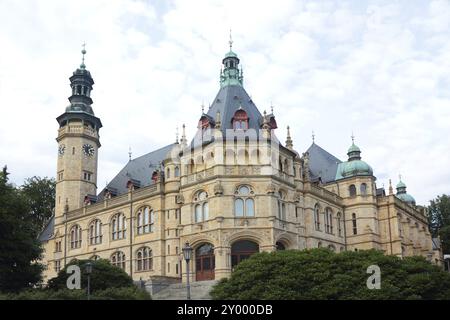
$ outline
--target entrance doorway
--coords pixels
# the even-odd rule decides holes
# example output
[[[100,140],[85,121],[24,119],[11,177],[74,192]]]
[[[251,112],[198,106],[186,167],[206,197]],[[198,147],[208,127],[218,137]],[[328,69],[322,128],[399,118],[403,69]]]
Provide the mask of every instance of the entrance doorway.
[[[238,264],[242,261],[249,258],[252,254],[259,252],[259,245],[256,243],[252,241],[246,240],[241,240],[243,241],[238,241],[231,245],[231,262],[232,270]]]
[[[214,246],[208,243],[204,243],[195,250],[196,270],[196,281],[214,280],[215,276],[214,273],[215,265]]]

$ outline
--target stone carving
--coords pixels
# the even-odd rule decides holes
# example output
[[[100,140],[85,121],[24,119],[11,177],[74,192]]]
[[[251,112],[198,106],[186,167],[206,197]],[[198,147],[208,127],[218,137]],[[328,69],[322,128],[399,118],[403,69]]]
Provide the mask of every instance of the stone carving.
[[[274,184],[270,183],[267,185],[266,192],[268,194],[274,194],[276,191],[276,186]]]
[[[214,195],[219,196],[223,195],[223,187],[220,182],[219,182],[214,185]]]
[[[175,200],[176,204],[184,204],[185,200],[184,201],[184,196],[181,194],[179,194],[175,196]]]
[[[252,174],[257,174],[259,175],[261,171],[262,170],[258,167],[252,167]]]

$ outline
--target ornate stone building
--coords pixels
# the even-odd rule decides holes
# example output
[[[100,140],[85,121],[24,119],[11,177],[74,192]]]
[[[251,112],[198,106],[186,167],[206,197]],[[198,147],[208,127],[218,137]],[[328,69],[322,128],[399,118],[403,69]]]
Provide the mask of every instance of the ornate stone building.
[[[70,78],[72,91],[69,107],[59,116],[56,200],[55,214],[41,235],[45,247],[46,279],[50,278],[73,259],[107,259],[127,272],[136,280],[162,279],[168,281],[185,280],[186,274],[181,249],[187,241],[195,249],[191,260],[192,282],[227,277],[238,263],[256,252],[265,251],[327,247],[336,251],[369,249],[374,248],[396,256],[422,255],[435,262],[439,262],[440,252],[434,245],[428,229],[425,208],[416,205],[413,197],[406,193],[406,185],[400,181],[395,194],[390,184],[388,191],[377,187],[372,168],[361,159],[361,151],[353,142],[348,151],[348,161],[341,161],[313,142],[307,151],[301,154],[296,151],[288,129],[285,145],[276,138],[277,123],[273,113],[260,112],[244,88],[240,59],[231,49],[225,56],[220,77],[220,89],[208,110],[201,115],[195,137],[189,142],[186,137],[184,127],[181,139],[172,144],[129,161],[104,189],[97,193],[98,154],[100,146],[99,131],[103,123],[94,115],[91,96],[94,82],[83,62]]]

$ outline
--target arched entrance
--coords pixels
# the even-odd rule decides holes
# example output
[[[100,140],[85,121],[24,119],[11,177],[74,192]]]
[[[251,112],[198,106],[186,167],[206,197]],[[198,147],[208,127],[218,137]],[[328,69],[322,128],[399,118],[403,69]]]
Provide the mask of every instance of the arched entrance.
[[[232,244],[231,249],[231,264],[232,268],[233,268],[242,261],[248,258],[253,254],[259,252],[259,245],[256,243],[252,241],[246,240],[242,240],[236,242]]]
[[[212,244],[204,243],[198,247],[195,251],[196,271],[196,281],[214,280],[215,276],[214,274],[215,264],[214,248]]]
[[[278,241],[277,243],[276,241],[276,250],[286,250],[286,248],[284,244],[282,242]]]

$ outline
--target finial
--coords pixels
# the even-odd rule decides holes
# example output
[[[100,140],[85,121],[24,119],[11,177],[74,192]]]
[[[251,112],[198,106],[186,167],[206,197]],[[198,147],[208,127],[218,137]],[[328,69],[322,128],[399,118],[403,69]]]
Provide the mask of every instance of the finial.
[[[131,161],[132,154],[131,150],[131,146],[130,145],[128,154],[129,156],[129,161]]]
[[[202,107],[202,114],[204,114],[204,102],[202,99],[201,109]]]
[[[399,174],[399,180],[402,181],[402,176],[403,175]]]
[[[287,132],[286,147],[289,149],[293,149],[293,143],[290,133],[290,128],[291,127],[287,126]]]
[[[263,113],[264,117],[265,118],[267,114],[265,109]]]
[[[272,101],[270,102],[271,114],[273,114],[273,109],[274,107]]]
[[[86,52],[85,45],[86,47],[85,41],[82,46],[83,48],[81,52],[82,54],[82,62],[80,66],[81,69],[85,69],[86,65],[85,67],[85,56]]]
[[[229,42],[230,51],[232,51],[232,46],[233,42],[232,37],[232,31],[230,27]]]
[[[185,124],[183,124],[182,127],[182,134],[181,139],[180,141],[183,146],[184,146],[188,143],[187,142],[185,131]]]
[[[312,134],[312,141],[314,144],[315,140],[315,134],[313,129]]]
[[[352,130],[351,140],[352,138],[352,142],[354,145],[354,139],[355,137]]]
[[[180,143],[179,142],[179,129],[177,125],[176,130],[176,144]]]
[[[393,194],[393,189],[391,179],[389,179],[389,194]]]

